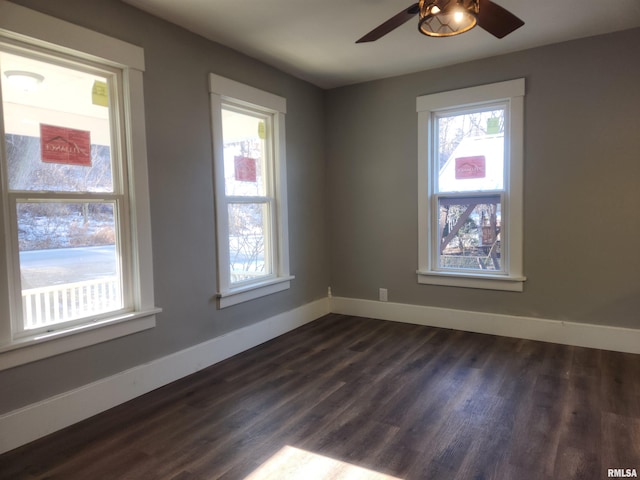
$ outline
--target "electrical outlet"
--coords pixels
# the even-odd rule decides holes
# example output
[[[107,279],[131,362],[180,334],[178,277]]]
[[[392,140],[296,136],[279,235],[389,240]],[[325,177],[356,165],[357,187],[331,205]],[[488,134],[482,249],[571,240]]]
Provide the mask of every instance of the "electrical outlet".
[[[379,301],[386,302],[388,301],[388,292],[386,288],[380,288],[379,291]]]

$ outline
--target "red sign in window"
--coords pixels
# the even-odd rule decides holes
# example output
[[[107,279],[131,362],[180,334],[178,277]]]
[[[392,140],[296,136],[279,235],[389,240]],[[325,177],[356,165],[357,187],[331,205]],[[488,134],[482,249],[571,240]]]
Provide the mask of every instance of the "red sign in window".
[[[469,157],[460,157],[455,159],[455,179],[470,179],[485,178],[486,174],[486,164],[484,156],[473,156]]]
[[[235,155],[234,160],[235,180],[239,181],[248,182],[257,182],[256,163],[257,163],[256,159],[248,157],[236,156]]]
[[[81,166],[91,166],[91,149],[90,132],[51,125],[40,124],[41,152],[41,158],[43,162],[74,165]]]

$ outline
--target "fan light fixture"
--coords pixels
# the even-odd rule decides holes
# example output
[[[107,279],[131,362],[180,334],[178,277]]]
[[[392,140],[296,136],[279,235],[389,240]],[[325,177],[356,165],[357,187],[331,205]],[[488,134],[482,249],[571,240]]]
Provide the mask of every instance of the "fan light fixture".
[[[419,5],[419,31],[427,36],[438,37],[445,37],[454,36],[466,32],[471,29],[476,25],[479,8],[478,0],[420,0]]]
[[[25,92],[33,92],[44,80],[44,76],[33,72],[13,70],[3,72],[7,80],[7,81],[12,87]]]

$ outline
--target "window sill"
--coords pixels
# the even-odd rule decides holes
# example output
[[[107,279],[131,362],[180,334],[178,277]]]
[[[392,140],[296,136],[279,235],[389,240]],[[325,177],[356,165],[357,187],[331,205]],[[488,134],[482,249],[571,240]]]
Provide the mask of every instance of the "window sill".
[[[217,293],[218,303],[218,308],[224,308],[255,299],[275,293],[286,290],[290,288],[290,281],[296,277],[292,276],[284,276],[271,279],[262,282],[236,288],[223,292]]]
[[[482,289],[507,291],[522,292],[526,277],[520,276],[507,276],[487,275],[470,273],[430,272],[417,271],[418,283],[424,284]]]
[[[156,322],[155,315],[161,312],[161,308],[152,308],[147,310],[117,316],[91,323],[25,337],[15,340],[9,344],[0,346],[0,371],[74,350],[104,342],[155,327]]]

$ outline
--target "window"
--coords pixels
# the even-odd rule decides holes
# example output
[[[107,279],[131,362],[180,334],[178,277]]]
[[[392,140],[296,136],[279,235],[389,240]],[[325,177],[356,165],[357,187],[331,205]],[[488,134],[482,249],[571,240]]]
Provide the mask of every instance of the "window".
[[[417,97],[417,106],[419,125],[419,258],[418,279],[419,283],[515,291],[522,291],[524,279],[522,268],[522,200],[523,112],[524,78],[512,81]]]
[[[11,26],[0,22],[0,70],[2,137],[2,236],[5,241],[7,282],[2,318],[11,319],[1,326],[0,351],[12,351],[19,347],[29,347],[28,351],[0,357],[10,365],[45,356],[36,346],[47,340],[58,343],[45,347],[49,355],[67,350],[71,333],[84,335],[83,340],[73,339],[77,348],[155,325],[152,289],[146,160],[142,106],[141,78],[143,65],[141,49],[14,5],[6,6],[11,12]],[[16,35],[23,22],[40,22],[54,30],[76,34],[72,50],[69,44],[55,45],[45,41],[46,27],[37,38]],[[103,43],[111,53],[104,57],[95,55],[87,45]]]
[[[289,273],[286,186],[285,141],[285,126],[286,100],[281,97],[211,74],[210,83],[213,123],[214,159],[214,177],[216,208],[218,263],[218,296],[220,309],[289,288],[292,277]]]

